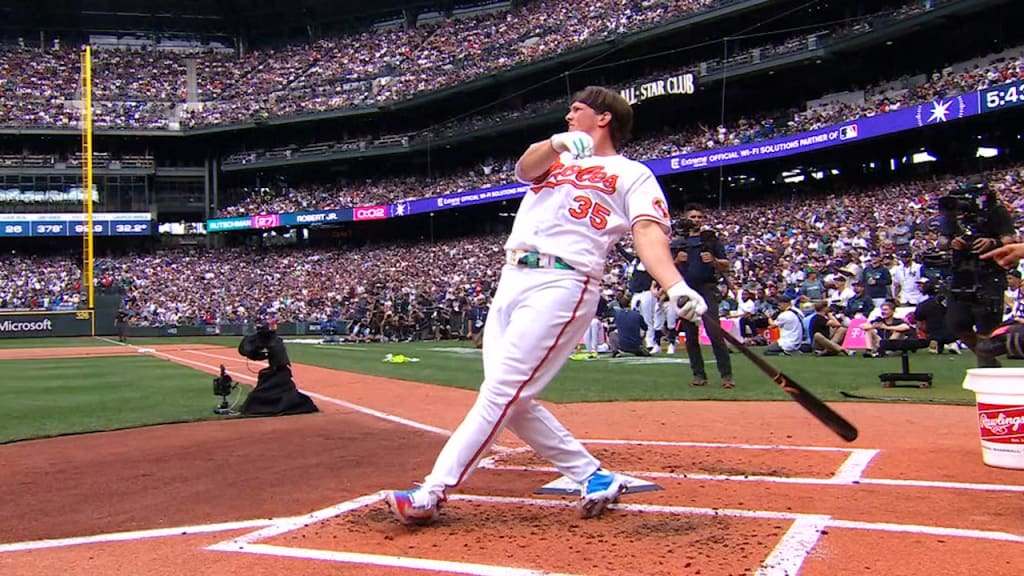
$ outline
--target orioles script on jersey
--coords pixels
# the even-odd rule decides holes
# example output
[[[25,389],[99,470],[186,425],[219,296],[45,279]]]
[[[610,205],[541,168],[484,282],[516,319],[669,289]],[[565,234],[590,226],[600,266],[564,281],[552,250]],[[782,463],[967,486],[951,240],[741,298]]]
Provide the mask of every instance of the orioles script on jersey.
[[[599,191],[611,196],[615,192],[618,176],[613,174],[609,175],[602,166],[595,166],[585,167],[575,164],[566,166],[557,160],[549,169],[542,183],[530,188],[534,193],[538,193],[545,189],[551,189],[563,184],[567,184],[577,189]]]

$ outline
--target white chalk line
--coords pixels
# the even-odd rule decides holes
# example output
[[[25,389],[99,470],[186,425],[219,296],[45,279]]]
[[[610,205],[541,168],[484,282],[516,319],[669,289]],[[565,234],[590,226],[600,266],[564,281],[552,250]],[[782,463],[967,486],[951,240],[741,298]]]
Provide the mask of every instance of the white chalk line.
[[[394,415],[300,388],[300,391],[318,400],[341,406],[359,413],[424,431],[445,436],[451,436],[451,431],[441,428],[421,423]],[[159,352],[151,353],[172,360],[176,359],[185,363],[206,368],[210,370],[219,370],[220,367],[193,360]],[[201,355],[232,362],[245,362],[241,359],[221,356],[194,350],[187,350],[183,352]],[[228,373],[255,383],[257,379],[250,375],[226,369]]]
[[[261,519],[92,535],[88,536],[0,544],[0,553],[63,547],[80,545],[210,533],[260,527],[260,530],[218,543],[216,547],[226,549],[290,532],[379,502],[383,495],[378,492],[334,505],[309,514],[271,519]],[[828,527],[910,533],[1007,541],[1024,543],[1024,536],[1005,532],[904,524],[845,520],[828,517]],[[816,519],[822,515],[772,511],[619,503],[610,508],[645,513],[679,515],[704,515],[779,520]],[[454,494],[448,500],[495,504],[572,508],[577,504],[571,500],[561,500]]]
[[[258,528],[275,524],[276,520],[266,519],[252,520],[177,527],[109,533],[87,536],[29,541],[16,543],[0,544],[0,553],[18,552],[51,548],[58,548],[81,545],[115,542],[136,541],[146,539],[211,533],[241,529]]]
[[[852,453],[862,449],[837,447],[817,446],[784,445],[704,442],[670,441],[627,440],[593,439],[585,441],[589,444],[622,445],[679,447],[735,448],[739,449],[762,450],[788,450],[820,452],[839,452]]]
[[[775,476],[759,475],[734,475],[695,473],[685,472],[675,473],[652,471],[626,470],[615,470],[619,473],[645,479],[692,480],[743,482],[757,482],[785,484],[833,486],[848,486],[870,484],[917,488],[938,488],[958,490],[1024,492],[1024,486],[1018,485],[990,484],[875,478],[850,478],[844,475],[837,475],[827,478]],[[501,455],[482,460],[478,466],[489,470],[559,474],[558,470],[553,467],[514,466],[494,463]]]
[[[240,548],[228,551],[280,557],[314,560],[369,566],[410,569],[414,570],[480,576],[570,576],[535,570],[461,562],[375,554],[287,547],[257,544],[247,544]],[[212,546],[209,550],[222,550]]]
[[[755,576],[788,576],[798,574],[804,562],[818,542],[823,531],[827,527],[830,517],[823,515],[809,515],[799,517],[794,521],[775,547],[761,565]]]
[[[614,507],[629,510],[698,514],[709,511],[717,515],[781,518],[794,519],[793,524],[757,572],[758,576],[786,576],[797,573],[825,528],[830,527],[891,531],[1024,542],[1024,537],[1003,532],[853,521],[833,520],[829,516],[730,510],[620,504]],[[304,516],[257,524],[266,528],[236,539],[211,546],[209,550],[224,550],[350,563],[480,575],[501,574],[532,575],[540,572],[506,567],[378,555],[260,545],[253,542],[292,531],[381,500],[379,493],[334,506]],[[891,485],[999,490],[1020,487],[986,484],[875,479],[863,479],[863,473],[879,450],[715,443],[594,440],[591,444],[625,444],[754,449],[778,449],[849,452],[848,458],[830,479],[755,477],[759,481],[795,481],[799,483],[853,484],[858,482]],[[571,503],[531,499],[492,498],[457,495],[452,500],[461,500],[567,506]],[[307,391],[312,396],[378,417],[398,417]],[[98,537],[93,536],[81,541],[69,539],[30,543],[39,548],[90,542]],[[164,530],[114,534],[109,541],[136,539],[131,534],[166,535]],[[215,370],[220,368],[166,354],[145,350],[156,355]],[[751,476],[691,475],[683,476],[693,479],[751,479]],[[197,351],[185,351],[225,360],[239,360]],[[482,462],[483,466],[500,469],[490,457]],[[399,418],[404,425],[426,426]],[[506,449],[506,452],[521,452],[529,448]],[[17,545],[0,545],[0,552]],[[243,378],[255,381],[250,375],[238,374]],[[451,434],[444,430],[428,427],[445,434]],[[665,473],[649,474],[658,478]],[[120,345],[127,344],[102,339]]]
[[[216,544],[221,549],[229,549],[234,546],[249,544],[293,531],[352,511],[378,502],[383,499],[383,494],[379,492],[361,497],[324,508],[306,515],[277,520],[273,524],[262,529],[231,540]]]
[[[1024,492],[1024,485],[1014,485],[898,479],[864,478],[863,472],[879,450],[875,449],[857,449],[836,447],[775,445],[728,443],[628,440],[595,439],[582,441],[586,444],[722,448],[758,450],[795,450],[816,452],[844,452],[849,454],[847,460],[831,478],[810,478],[755,475],[720,475],[697,473],[673,473],[634,471],[623,472],[630,475],[658,479],[761,482],[785,484],[824,485],[843,485],[858,484],[985,491]],[[450,436],[450,431],[413,421],[341,400],[310,392],[303,391],[313,397],[375,417],[441,435]],[[494,470],[556,472],[553,468],[532,468],[505,466],[495,463],[496,456],[481,460],[480,467]],[[154,351],[150,353],[156,356],[218,371],[219,367],[189,359]],[[243,361],[236,358],[212,354],[196,350],[187,352],[235,362]],[[228,370],[235,377],[253,382],[257,380],[249,374]],[[502,454],[525,449],[494,446],[495,450]],[[120,345],[132,345],[114,342]]]
[[[851,451],[846,460],[832,476],[832,480],[842,483],[852,483],[861,480],[865,471],[875,457],[879,454],[880,450],[874,449],[856,449]]]
[[[843,528],[945,536],[1024,543],[1024,536],[1004,532],[915,525],[838,520],[826,515],[760,510],[749,510],[617,503],[612,509],[645,513],[676,515],[693,515],[793,521],[790,527],[759,567],[757,576],[791,576],[797,574],[815,546],[824,530],[831,528]],[[284,531],[269,528],[240,538],[210,546],[207,550],[226,551],[352,564],[481,575],[510,574],[528,576],[548,573],[525,569],[419,558],[257,544],[254,535],[259,533],[279,535]],[[571,508],[576,506],[575,501],[469,495],[451,495],[450,500],[499,505],[522,505],[550,508]],[[353,510],[361,506],[353,504],[358,501],[364,505],[381,499],[378,494],[335,507],[335,512],[343,507]]]

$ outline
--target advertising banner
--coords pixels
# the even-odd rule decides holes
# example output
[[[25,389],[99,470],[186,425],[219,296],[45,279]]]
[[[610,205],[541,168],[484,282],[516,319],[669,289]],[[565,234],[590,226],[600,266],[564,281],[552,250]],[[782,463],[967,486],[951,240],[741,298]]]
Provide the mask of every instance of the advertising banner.
[[[0,338],[54,337],[59,336],[87,336],[92,335],[92,313],[89,309],[65,312],[0,312]]]
[[[774,158],[778,158],[864,140],[892,133],[940,124],[1024,103],[1024,83],[1009,83],[977,92],[947,97],[894,111],[840,123],[812,131],[733,146],[643,161],[656,176],[685,172]],[[315,212],[298,214],[270,215],[210,220],[207,227],[210,232],[332,221],[360,221],[399,217],[518,198],[529,188],[518,182],[480,190],[473,190],[436,197],[404,201],[388,205],[369,206],[321,213]],[[622,90],[627,99],[637,102],[657,96],[692,93],[692,74],[686,73],[642,83]]]
[[[935,101],[908,108],[785,137],[659,159],[644,162],[656,176],[698,170],[758,160],[782,157],[871,138],[896,132],[942,123],[975,115],[980,113],[978,94],[974,93]]]

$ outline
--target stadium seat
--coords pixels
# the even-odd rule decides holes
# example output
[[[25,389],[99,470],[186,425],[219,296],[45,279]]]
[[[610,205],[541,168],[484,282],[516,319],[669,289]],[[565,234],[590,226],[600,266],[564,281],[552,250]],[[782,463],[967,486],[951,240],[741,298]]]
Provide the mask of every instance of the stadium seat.
[[[910,372],[909,363],[909,352],[921,349],[928,348],[929,341],[925,339],[903,339],[901,340],[885,340],[879,343],[879,352],[900,351],[902,372],[892,372],[879,374],[879,379],[885,388],[896,386],[898,382],[917,382],[917,388],[931,388],[933,377],[933,373],[922,373]]]

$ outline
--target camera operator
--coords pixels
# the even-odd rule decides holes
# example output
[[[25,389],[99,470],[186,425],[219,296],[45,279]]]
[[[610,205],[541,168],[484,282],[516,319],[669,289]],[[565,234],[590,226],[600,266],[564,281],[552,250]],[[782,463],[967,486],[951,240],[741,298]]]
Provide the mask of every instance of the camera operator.
[[[677,268],[688,284],[704,298],[707,305],[707,311],[703,321],[719,323],[719,305],[720,293],[717,285],[720,274],[729,270],[729,265],[724,247],[713,231],[701,229],[704,219],[703,208],[697,204],[689,204],[684,209],[684,217],[679,223],[683,235],[673,240],[671,246]],[[693,376],[691,386],[703,386],[708,383],[699,341],[699,329],[696,323],[680,319],[685,334],[687,351]],[[723,388],[734,388],[730,355],[723,338],[718,331],[708,330]]]
[[[939,198],[939,210],[942,216],[940,245],[950,247],[952,251],[947,307],[947,321],[954,334],[974,351],[978,342],[978,334],[988,335],[1001,323],[1004,293],[1007,287],[1006,273],[993,261],[979,259],[980,254],[1014,242],[1015,236],[1012,217],[993,192],[980,179],[975,179]],[[988,355],[976,355],[978,367],[999,367],[998,361]]]
[[[925,299],[917,304],[914,313],[914,322],[919,331],[924,333],[925,337],[929,342],[929,349],[932,353],[941,354],[947,345],[951,345],[950,352],[954,354],[959,354],[960,350],[955,344],[957,339],[949,329],[946,321],[947,309],[939,297],[937,284],[928,278],[924,277],[917,280],[918,289]]]

